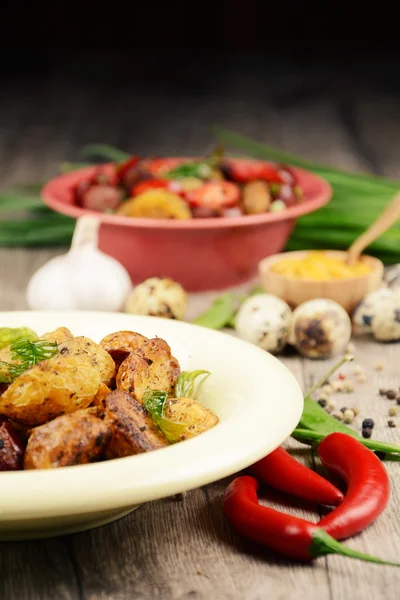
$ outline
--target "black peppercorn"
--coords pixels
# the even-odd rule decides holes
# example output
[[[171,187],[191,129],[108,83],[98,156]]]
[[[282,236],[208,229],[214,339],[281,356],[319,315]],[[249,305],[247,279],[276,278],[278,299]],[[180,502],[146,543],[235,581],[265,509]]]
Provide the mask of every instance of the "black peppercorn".
[[[371,418],[367,418],[363,420],[362,425],[362,429],[370,429],[372,430],[375,424],[373,420]]]
[[[387,395],[386,394],[386,390],[382,388],[379,389],[379,394],[383,396]]]
[[[395,428],[396,427],[396,423],[392,420],[389,420],[388,422],[388,426],[391,428]]]
[[[318,404],[322,407],[323,407],[323,408],[327,406],[327,400],[322,398],[318,400]]]
[[[397,397],[397,393],[396,391],[391,389],[392,390],[387,390],[386,395],[387,398],[393,400],[391,399],[395,399]]]
[[[370,428],[365,428],[363,429],[362,430],[362,436],[367,439],[369,439],[371,437],[372,433],[372,429]]]

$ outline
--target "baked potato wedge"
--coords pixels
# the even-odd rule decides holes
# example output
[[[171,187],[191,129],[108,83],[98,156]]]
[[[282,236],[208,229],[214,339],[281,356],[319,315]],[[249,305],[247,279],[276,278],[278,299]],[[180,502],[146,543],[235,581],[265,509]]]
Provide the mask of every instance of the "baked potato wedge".
[[[116,390],[107,395],[106,400],[106,409],[105,422],[111,425],[113,430],[113,435],[106,451],[106,458],[110,459],[115,458],[129,456],[168,446],[168,443],[166,439],[142,405],[130,395],[127,392]]]
[[[89,408],[91,407],[95,407],[100,412],[105,410],[106,405],[105,401],[107,396],[111,391],[109,387],[105,384],[101,383],[91,403]]]
[[[87,410],[80,410],[70,414],[61,416],[41,426],[34,429],[28,441],[25,453],[24,464],[24,469],[45,469],[69,466],[94,462],[104,451],[112,437],[112,429],[110,425],[91,413]]]
[[[26,371],[12,382],[0,398],[0,413],[22,425],[29,426],[41,425],[65,413],[70,413],[89,406],[96,394],[101,383],[109,384],[115,373],[115,364],[110,355],[91,340],[84,337],[75,337],[65,342],[59,346],[59,354],[55,357],[38,363]]]
[[[170,393],[174,386],[180,371],[179,363],[171,354],[171,350],[166,341],[160,338],[150,339],[135,352],[132,352],[122,363],[118,371],[116,379],[116,386],[118,390],[127,392],[135,397],[142,404],[144,395],[147,389],[154,389]]]
[[[58,345],[74,337],[70,331],[65,327],[60,327],[55,330],[44,334],[38,339],[45,340],[51,342],[56,342]]]
[[[148,341],[148,338],[140,334],[135,332],[122,330],[108,335],[103,338],[99,344],[105,351],[109,353],[118,367],[129,355],[130,353],[139,349],[144,343]]]
[[[214,427],[220,421],[214,412],[192,398],[184,397],[179,398],[168,398],[164,405],[164,417],[176,423],[181,423],[187,425],[185,429],[179,433],[176,439],[170,439],[171,442],[175,442],[182,441],[189,438],[194,437]]]

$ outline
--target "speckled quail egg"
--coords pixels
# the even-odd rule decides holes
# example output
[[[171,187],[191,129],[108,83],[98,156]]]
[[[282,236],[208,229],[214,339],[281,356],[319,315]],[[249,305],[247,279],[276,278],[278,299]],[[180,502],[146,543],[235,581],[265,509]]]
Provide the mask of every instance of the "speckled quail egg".
[[[134,288],[127,301],[125,308],[126,312],[136,314],[162,317],[183,320],[186,311],[188,299],[187,294],[180,284],[169,278],[160,278],[154,277],[146,280]]]
[[[368,333],[372,333],[376,339],[383,341],[391,341],[399,338],[400,317],[399,313],[400,307],[399,301],[400,295],[400,289],[385,288],[381,288],[368,294],[359,304],[354,311],[352,317],[354,332],[358,334]]]
[[[353,317],[354,326],[357,332],[371,332],[376,340],[385,342],[396,341],[400,340],[400,289],[383,288],[367,295],[355,310]]]
[[[345,310],[337,303],[328,299],[319,298],[308,301],[298,306],[294,311],[290,333],[289,342],[295,346],[300,353],[309,358],[328,358],[345,351],[351,336],[351,321]]]
[[[389,288],[393,289],[400,290],[400,263],[397,264],[392,266],[393,267],[388,268],[384,276],[384,281]]]
[[[241,338],[253,343],[263,349],[275,354],[282,350],[286,344],[288,337],[292,314],[290,307],[282,300],[272,295],[266,294],[257,294],[247,299],[242,305],[238,311],[235,321],[235,327],[236,331]]]

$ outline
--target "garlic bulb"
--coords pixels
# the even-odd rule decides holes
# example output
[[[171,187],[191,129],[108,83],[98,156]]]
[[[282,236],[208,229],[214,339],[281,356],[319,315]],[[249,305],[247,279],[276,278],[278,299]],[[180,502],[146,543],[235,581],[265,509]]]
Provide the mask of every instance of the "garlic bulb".
[[[94,217],[85,216],[78,219],[69,252],[50,260],[35,273],[29,282],[27,289],[27,300],[29,308],[33,310],[84,310],[117,311],[122,309],[132,286],[129,274],[123,266],[116,260],[100,251],[97,246],[100,221]]]

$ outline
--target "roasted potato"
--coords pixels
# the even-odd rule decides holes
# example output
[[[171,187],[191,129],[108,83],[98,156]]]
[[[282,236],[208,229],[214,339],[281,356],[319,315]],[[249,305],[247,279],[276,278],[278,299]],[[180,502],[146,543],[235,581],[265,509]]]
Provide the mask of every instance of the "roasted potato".
[[[29,427],[42,424],[64,413],[70,413],[89,406],[96,394],[101,383],[109,384],[115,373],[115,364],[110,355],[91,340],[84,337],[75,337],[65,342],[59,346],[59,354],[54,358],[40,362],[15,379],[0,398],[0,413],[12,420]]]
[[[118,390],[125,391],[134,396],[139,402],[143,402],[143,396],[148,388],[163,391],[170,393],[174,386],[180,371],[179,363],[171,354],[171,349],[165,340],[158,338],[154,338],[149,340],[144,344],[136,352],[132,352],[122,363],[118,371],[116,379],[116,385]]]
[[[106,451],[106,458],[115,458],[129,456],[164,447],[168,445],[167,441],[152,419],[142,405],[130,395],[123,391],[116,390],[107,395],[106,402],[106,411],[105,422],[112,425],[113,431],[113,435]]]
[[[216,425],[219,420],[215,413],[192,398],[182,397],[180,398],[168,398],[164,405],[164,416],[174,422],[187,424],[187,426],[179,435],[177,439],[171,440],[175,442],[182,441],[189,438],[194,437],[210,429]]]
[[[99,415],[103,410],[104,412],[106,405],[105,401],[107,396],[110,392],[111,391],[109,387],[105,384],[101,383],[99,387],[95,396],[94,397],[90,406],[95,408],[99,411]]]
[[[61,416],[48,423],[34,429],[28,441],[25,454],[24,463],[24,469],[47,469],[88,463],[93,462],[102,454],[112,437],[112,429],[110,425],[92,414],[86,410],[80,410],[71,414]]]
[[[111,355],[117,366],[119,366],[128,356],[131,352],[139,349],[144,343],[148,341],[148,338],[138,333],[130,331],[119,331],[114,333],[113,333],[106,336],[102,339],[99,345],[107,352]]]
[[[50,342],[56,342],[58,345],[74,337],[70,331],[65,327],[60,327],[53,331],[44,334],[38,339],[42,340],[46,340]]]

